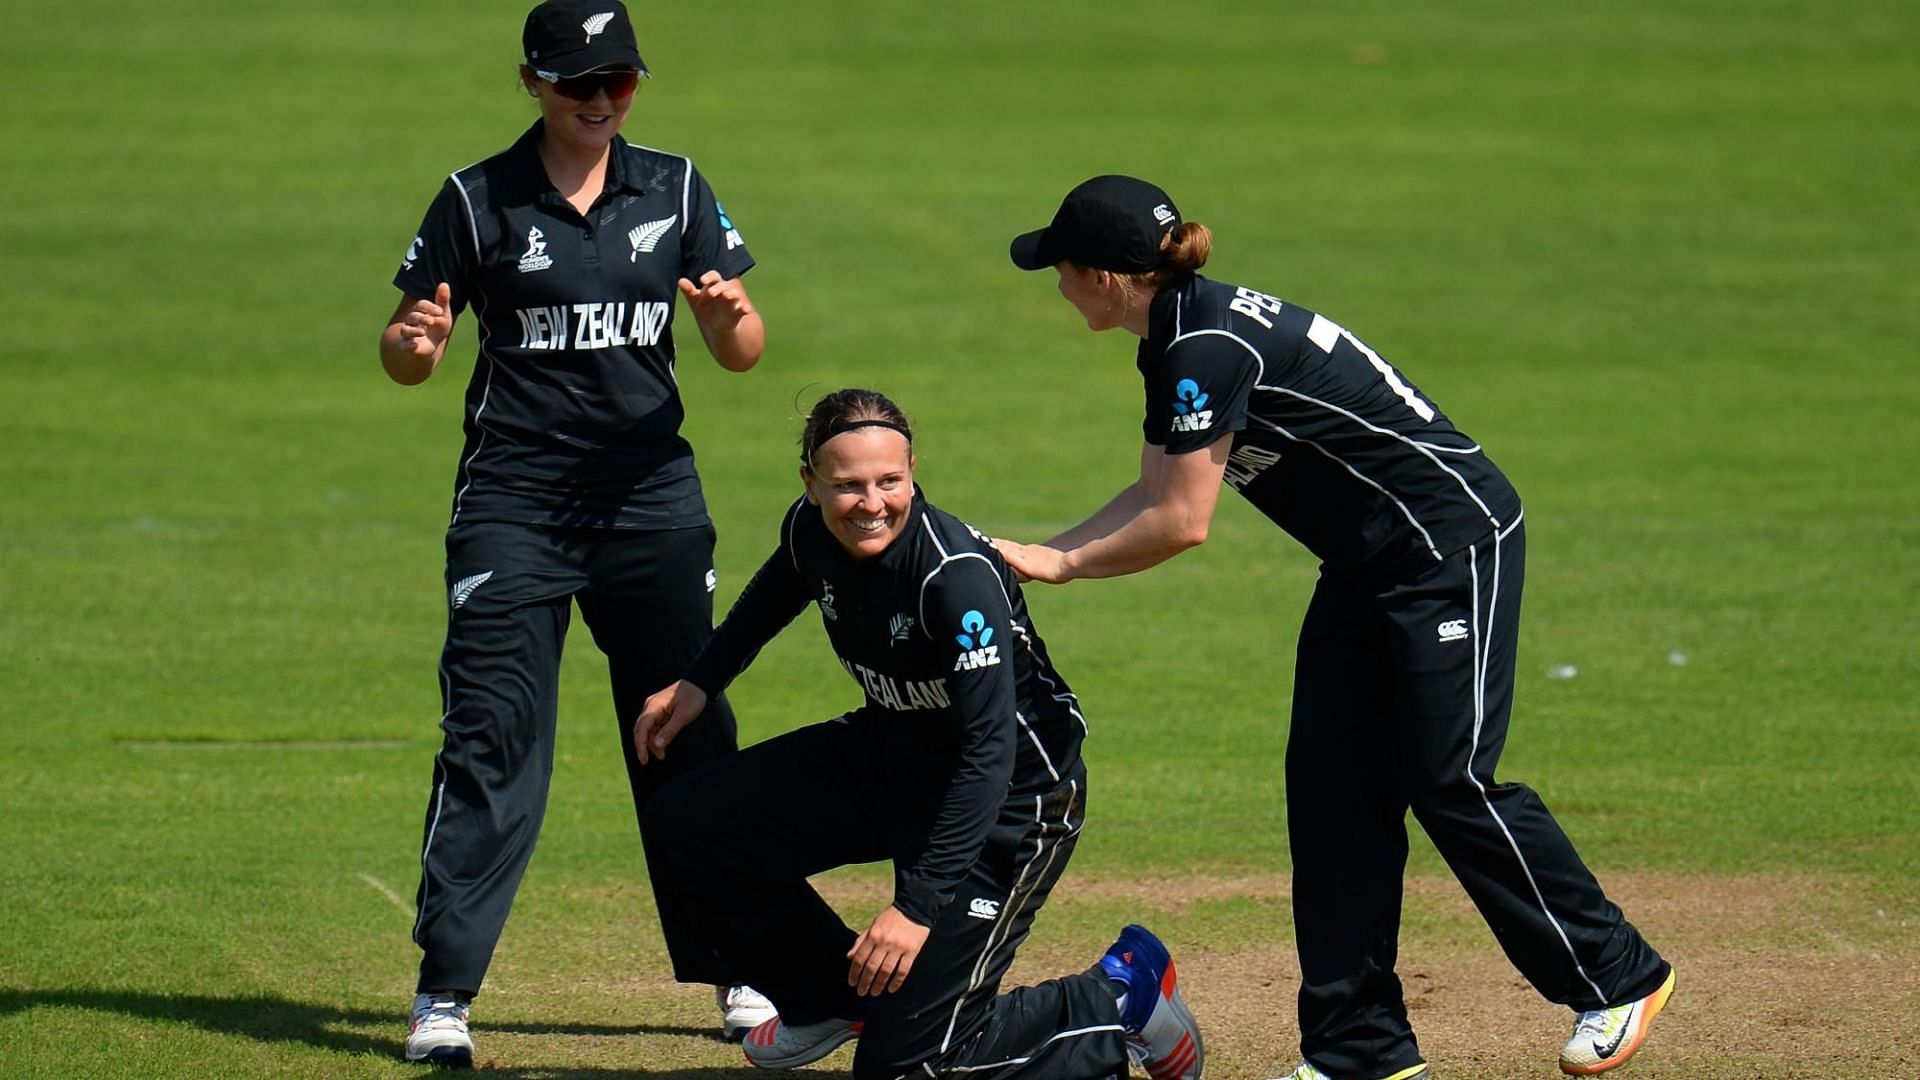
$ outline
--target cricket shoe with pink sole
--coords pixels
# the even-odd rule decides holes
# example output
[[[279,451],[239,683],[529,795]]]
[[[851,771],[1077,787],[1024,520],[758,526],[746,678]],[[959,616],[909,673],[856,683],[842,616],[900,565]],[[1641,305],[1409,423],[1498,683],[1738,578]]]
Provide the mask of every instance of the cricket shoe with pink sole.
[[[1144,927],[1129,924],[1099,962],[1109,979],[1126,987],[1121,1019],[1128,1036],[1129,1052],[1154,1080],[1201,1080],[1204,1064],[1204,1046],[1199,1028],[1180,995],[1175,966],[1164,943]]]
[[[1620,1066],[1635,1054],[1645,1040],[1653,1020],[1667,1002],[1675,986],[1675,976],[1671,968],[1664,982],[1650,995],[1622,1005],[1580,1013],[1572,1036],[1561,1052],[1559,1065],[1564,1074],[1580,1076],[1592,1075]]]

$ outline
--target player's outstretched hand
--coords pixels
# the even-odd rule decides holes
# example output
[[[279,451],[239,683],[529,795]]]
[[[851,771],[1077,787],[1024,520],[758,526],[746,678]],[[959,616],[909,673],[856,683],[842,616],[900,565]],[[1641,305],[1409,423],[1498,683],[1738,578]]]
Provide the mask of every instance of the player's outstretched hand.
[[[682,729],[699,717],[708,701],[708,695],[699,687],[683,679],[648,697],[634,726],[633,743],[639,760],[643,765],[654,759],[664,759],[668,745]]]
[[[847,955],[850,961],[848,983],[860,996],[875,996],[900,990],[930,932],[930,928],[920,925],[889,904],[859,936]]]
[[[400,328],[400,342],[409,353],[420,358],[430,358],[436,356],[451,334],[453,319],[449,284],[442,282],[437,286],[433,300],[417,300],[405,311]]]
[[[1066,553],[1046,545],[1036,544],[1029,545],[1002,539],[994,539],[992,543],[1011,568],[1019,575],[1022,581],[1039,581],[1050,584],[1062,584],[1072,579],[1066,564]]]
[[[709,270],[701,276],[698,285],[686,278],[679,279],[678,286],[697,320],[704,326],[717,331],[731,330],[743,318],[754,311],[743,285],[738,278],[725,279],[716,271]]]

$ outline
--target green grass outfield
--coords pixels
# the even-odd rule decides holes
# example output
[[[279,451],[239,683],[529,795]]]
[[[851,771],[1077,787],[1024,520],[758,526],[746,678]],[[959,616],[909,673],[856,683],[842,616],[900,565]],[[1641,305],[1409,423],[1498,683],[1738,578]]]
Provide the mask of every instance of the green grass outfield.
[[[755,3],[636,6],[642,49],[655,70],[625,131],[699,161],[762,264],[748,278],[772,343],[755,373],[727,376],[688,338],[681,379],[716,521],[723,601],[763,558],[795,481],[796,404],[847,383],[884,388],[912,412],[929,495],[986,531],[1033,540],[1077,519],[1129,480],[1140,436],[1131,337],[1087,334],[1046,275],[1012,270],[1007,239],[1045,222],[1068,185],[1104,170],[1154,177],[1217,236],[1212,271],[1328,313],[1396,362],[1507,469],[1528,502],[1531,568],[1514,733],[1502,772],[1538,787],[1601,876],[1803,874],[1851,882],[1883,916],[1846,933],[1919,958],[1920,490],[1920,55],[1920,9],[1899,1],[1273,5]],[[443,176],[508,144],[534,115],[513,84],[522,4],[13,3],[0,12],[0,312],[0,1076],[407,1076],[394,1060],[417,953],[406,939],[438,705],[442,541],[473,339],[464,325],[438,378],[407,391],[380,374],[374,336],[396,300],[389,277]],[[1029,591],[1037,622],[1092,721],[1093,814],[1068,883],[1285,874],[1280,777],[1293,631],[1316,571],[1308,555],[1229,495],[1211,543],[1142,578]],[[709,1022],[699,995],[667,991],[599,658],[581,632],[566,665],[558,762],[547,825],[476,1020],[548,1037],[526,1075],[728,1075],[733,1052],[677,1036]],[[755,739],[832,714],[855,696],[804,619],[736,687],[744,734]],[[1283,901],[1226,899],[1163,912],[1181,938],[1268,948],[1291,940]],[[1123,905],[1064,905],[1040,933],[1097,944]],[[1269,1046],[1225,1048],[1279,1071],[1293,1062],[1291,1017],[1279,1017]],[[1418,841],[1413,874],[1446,873]]]

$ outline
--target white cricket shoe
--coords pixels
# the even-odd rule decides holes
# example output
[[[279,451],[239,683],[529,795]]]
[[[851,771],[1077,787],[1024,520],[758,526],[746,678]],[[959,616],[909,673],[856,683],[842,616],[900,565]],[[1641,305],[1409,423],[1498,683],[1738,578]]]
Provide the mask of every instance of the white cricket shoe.
[[[414,1000],[405,1052],[406,1060],[451,1068],[471,1068],[473,1046],[468,1027],[469,1007],[449,995],[419,994]]]
[[[716,1003],[722,1015],[721,1026],[723,1037],[730,1041],[742,1039],[746,1033],[778,1015],[777,1010],[769,1000],[751,987],[744,985],[716,987]]]
[[[1561,1052],[1559,1064],[1564,1073],[1581,1076],[1593,1075],[1624,1064],[1641,1047],[1655,1017],[1665,1005],[1675,987],[1675,974],[1671,971],[1660,987],[1651,994],[1628,1004],[1580,1013],[1571,1037]]]
[[[1332,1076],[1320,1070],[1310,1063],[1302,1062],[1294,1071],[1276,1080],[1335,1080]],[[1429,1075],[1426,1063],[1420,1063],[1389,1075],[1380,1080],[1424,1080]]]
[[[815,1023],[795,1026],[785,1025],[777,1015],[751,1030],[742,1043],[749,1064],[766,1069],[792,1069],[817,1061],[845,1042],[857,1037],[863,1029],[863,1021],[835,1017]]]

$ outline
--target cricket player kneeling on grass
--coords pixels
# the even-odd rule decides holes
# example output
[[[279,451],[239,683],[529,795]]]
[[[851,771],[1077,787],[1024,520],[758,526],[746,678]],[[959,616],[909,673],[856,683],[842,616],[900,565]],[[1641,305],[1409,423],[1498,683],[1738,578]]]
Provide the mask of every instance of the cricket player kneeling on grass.
[[[636,753],[654,762],[770,640],[808,606],[815,606],[838,660],[865,700],[843,716],[787,732],[690,772],[659,791],[642,822],[656,894],[689,897],[702,942],[772,1000],[780,1014],[748,1034],[743,1051],[755,1066],[792,1069],[855,1039],[854,1076],[894,1078],[904,1074],[1100,1080],[1124,1076],[1133,1055],[1159,1080],[1197,1080],[1205,1052],[1165,946],[1144,928],[1128,927],[1110,951],[1086,971],[1000,994],[999,984],[1072,852],[1085,814],[1084,719],[1030,619],[1017,579],[984,536],[932,504],[916,489],[910,427],[894,403],[871,391],[843,390],[815,405],[802,436],[803,496],[784,513],[778,543],[683,680],[649,699],[635,726]],[[814,891],[807,878],[832,867],[886,860],[894,867],[893,901],[857,933]],[[766,827],[744,842],[730,824],[743,812]]]

